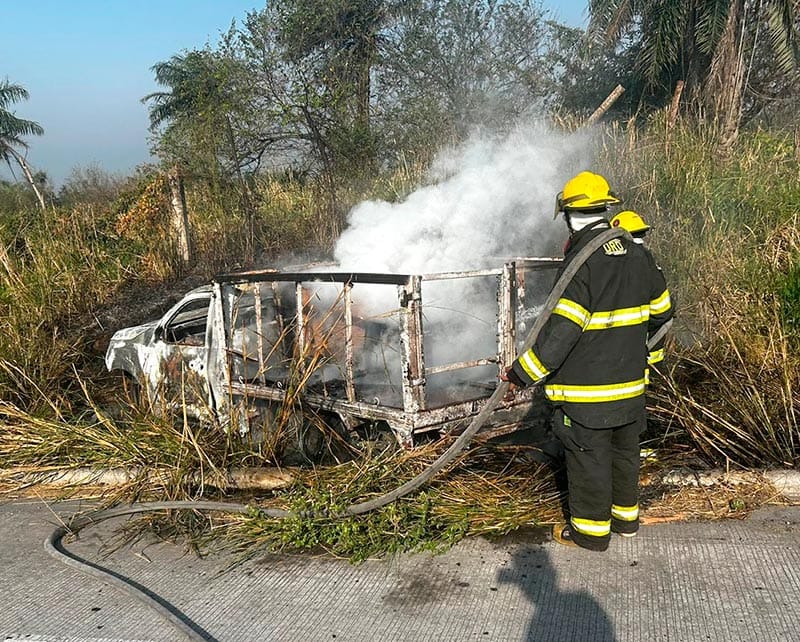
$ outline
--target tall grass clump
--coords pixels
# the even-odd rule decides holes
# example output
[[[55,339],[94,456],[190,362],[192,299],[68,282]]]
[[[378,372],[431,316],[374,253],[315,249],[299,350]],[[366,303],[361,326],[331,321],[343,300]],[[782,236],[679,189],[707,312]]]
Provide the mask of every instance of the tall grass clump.
[[[281,505],[293,511],[291,516],[280,520],[270,519],[257,514],[235,516],[215,529],[213,544],[249,556],[266,552],[295,552],[322,551],[356,561],[403,551],[440,550],[450,547],[465,536],[500,536],[526,525],[551,523],[561,518],[561,498],[548,468],[508,452],[480,445],[463,454],[455,464],[419,492],[360,516],[340,517],[348,505],[379,495],[413,478],[433,462],[445,446],[439,443],[404,452],[383,452],[315,471],[280,496]],[[208,538],[200,536],[199,541],[208,543]]]
[[[32,386],[47,390],[57,396],[75,389],[72,368],[85,365],[91,342],[101,330],[93,316],[98,307],[112,298],[118,285],[128,277],[131,270],[128,249],[116,240],[111,220],[91,207],[80,207],[68,210],[50,209],[43,212],[30,212],[22,225],[13,226],[7,218],[0,221],[0,360],[6,367],[0,368],[0,398],[26,407],[39,398]]]
[[[117,484],[99,485],[90,491],[108,505],[121,502],[198,499],[204,497],[219,497],[228,485],[227,470],[233,466],[256,466],[264,463],[248,442],[210,422],[188,421],[179,410],[169,409],[155,413],[135,405],[126,405],[112,414],[102,409],[87,396],[87,410],[79,415],[65,416],[53,400],[50,414],[26,412],[12,403],[0,402],[0,415],[4,428],[0,433],[0,487],[19,488],[40,483],[48,474],[78,471],[86,478],[100,478],[106,472],[119,473]],[[70,488],[68,480],[60,493],[86,492],[80,485]]]
[[[329,243],[318,207],[318,197],[313,186],[309,185],[301,176],[288,173],[281,176],[268,176],[259,178],[256,183],[259,197],[258,222],[258,241],[265,255],[271,257],[301,253],[312,247],[323,247]]]
[[[287,255],[315,255],[319,257],[329,256],[346,222],[347,213],[355,205],[365,200],[374,199],[393,201],[402,199],[422,182],[426,169],[421,163],[407,162],[402,159],[396,170],[375,175],[370,182],[345,180],[336,185],[335,193],[322,189],[319,183],[301,175],[288,172],[257,177],[255,183],[258,206],[256,221],[257,240],[262,256],[276,258]]]
[[[742,466],[762,465],[797,466],[800,462],[800,429],[796,417],[800,404],[800,336],[797,331],[797,261],[800,232],[797,227],[796,203],[800,202],[800,171],[793,136],[778,131],[744,130],[732,154],[725,159],[715,156],[706,129],[695,123],[679,123],[667,138],[664,121],[659,117],[641,131],[611,130],[606,140],[605,157],[613,181],[627,197],[626,206],[639,211],[653,227],[650,245],[665,271],[678,311],[668,378],[657,386],[657,410],[664,420],[681,427],[713,462],[733,462]]]

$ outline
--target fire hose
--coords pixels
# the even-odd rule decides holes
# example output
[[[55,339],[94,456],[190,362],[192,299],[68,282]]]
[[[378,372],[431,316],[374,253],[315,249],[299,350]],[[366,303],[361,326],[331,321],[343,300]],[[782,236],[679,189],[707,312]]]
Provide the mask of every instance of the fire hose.
[[[157,596],[117,574],[72,555],[63,546],[61,540],[68,534],[77,534],[81,529],[113,517],[162,510],[199,510],[246,514],[255,512],[272,518],[285,518],[293,515],[290,511],[272,508],[266,509],[235,503],[186,500],[188,501],[147,502],[94,511],[82,516],[73,516],[66,525],[56,528],[44,543],[45,550],[52,556],[70,566],[109,583],[158,613],[188,640],[201,641],[209,639]],[[509,382],[501,381],[483,408],[441,456],[419,475],[393,490],[373,499],[348,506],[343,512],[331,518],[339,519],[357,515],[381,508],[412,492],[430,480],[462,452],[509,391]],[[591,239],[566,266],[554,285],[521,348],[522,353],[531,348],[572,278],[583,264],[594,252],[611,239],[630,235],[621,228],[612,228]],[[651,346],[655,345],[667,331],[666,323],[647,343]]]

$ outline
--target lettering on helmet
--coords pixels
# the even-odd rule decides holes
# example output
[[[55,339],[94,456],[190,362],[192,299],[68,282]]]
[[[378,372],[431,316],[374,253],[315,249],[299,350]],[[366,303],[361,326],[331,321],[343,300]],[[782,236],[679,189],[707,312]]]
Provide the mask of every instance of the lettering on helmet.
[[[622,242],[618,239],[612,239],[606,243],[602,246],[604,251],[606,255],[613,256],[620,256],[625,255],[627,251]]]

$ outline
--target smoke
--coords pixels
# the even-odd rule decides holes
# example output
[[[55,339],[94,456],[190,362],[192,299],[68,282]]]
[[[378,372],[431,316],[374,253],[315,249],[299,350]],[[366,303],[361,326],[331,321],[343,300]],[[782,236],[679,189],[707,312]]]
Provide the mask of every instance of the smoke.
[[[349,216],[348,227],[341,236],[334,252],[335,261],[345,270],[403,273],[424,273],[498,267],[506,257],[552,255],[562,246],[567,231],[562,221],[553,221],[553,200],[567,178],[588,166],[591,158],[589,133],[559,135],[541,125],[518,128],[504,137],[476,134],[462,146],[439,155],[428,178],[429,184],[413,192],[403,202],[367,201],[354,207]]]
[[[497,268],[512,257],[558,256],[568,231],[562,220],[553,220],[554,198],[569,177],[590,166],[593,146],[589,131],[566,135],[553,132],[542,125],[522,126],[503,136],[477,133],[461,146],[441,153],[433,164],[426,183],[401,202],[366,201],[353,208],[333,254],[340,270],[348,271],[417,274]],[[426,367],[496,356],[497,281],[494,276],[465,279],[423,282],[424,348]],[[389,319],[398,306],[395,288],[357,284],[353,291],[354,304],[362,318]],[[442,392],[451,398],[463,395],[447,393],[455,380],[488,383],[496,378],[496,365],[430,377],[428,393]],[[397,378],[386,372],[401,372],[394,353],[387,362],[387,351],[397,338],[380,343],[380,356],[361,355],[366,361],[381,365],[381,372],[366,373],[368,379],[387,375],[394,389]],[[520,321],[518,335],[525,331]]]

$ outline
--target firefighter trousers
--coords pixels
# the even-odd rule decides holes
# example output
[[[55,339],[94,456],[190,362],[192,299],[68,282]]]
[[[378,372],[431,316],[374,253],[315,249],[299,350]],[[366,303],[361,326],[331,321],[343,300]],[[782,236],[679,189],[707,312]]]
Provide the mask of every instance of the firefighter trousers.
[[[639,466],[639,438],[646,426],[646,415],[644,411],[636,421],[618,427],[595,429],[584,426],[573,420],[558,407],[553,414],[553,433],[564,443],[568,484],[570,522],[573,541],[585,548],[601,551],[608,549],[611,531],[626,534],[635,533],[639,528],[638,486]]]

